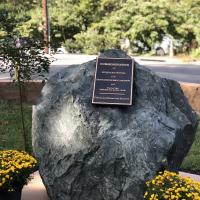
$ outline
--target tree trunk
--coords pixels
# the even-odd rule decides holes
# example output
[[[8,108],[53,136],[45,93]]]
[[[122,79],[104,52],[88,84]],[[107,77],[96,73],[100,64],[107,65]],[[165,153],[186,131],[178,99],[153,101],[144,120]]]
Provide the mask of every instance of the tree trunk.
[[[62,27],[61,30],[62,33],[60,34],[62,34],[64,43],[65,43],[66,39],[65,34],[64,27]]]
[[[24,144],[24,150],[28,152],[29,152],[28,143],[26,132],[25,125],[24,116],[23,101],[22,87],[22,83],[18,75],[18,81],[19,93],[20,107],[21,117],[22,129]]]

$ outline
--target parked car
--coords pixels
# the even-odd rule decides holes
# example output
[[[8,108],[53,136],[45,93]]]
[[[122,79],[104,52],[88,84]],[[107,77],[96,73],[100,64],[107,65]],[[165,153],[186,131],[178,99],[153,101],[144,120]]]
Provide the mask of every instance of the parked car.
[[[56,52],[57,54],[61,54],[68,53],[64,47],[63,46],[59,48],[57,48]]]

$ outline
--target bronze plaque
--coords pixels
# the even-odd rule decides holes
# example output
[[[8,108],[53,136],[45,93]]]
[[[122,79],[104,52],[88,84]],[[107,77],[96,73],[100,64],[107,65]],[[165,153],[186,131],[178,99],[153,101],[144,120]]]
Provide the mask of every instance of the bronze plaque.
[[[132,99],[133,83],[134,61],[133,59],[129,58],[97,58],[95,75],[93,93],[92,103],[95,104],[102,104],[123,105],[132,105]]]

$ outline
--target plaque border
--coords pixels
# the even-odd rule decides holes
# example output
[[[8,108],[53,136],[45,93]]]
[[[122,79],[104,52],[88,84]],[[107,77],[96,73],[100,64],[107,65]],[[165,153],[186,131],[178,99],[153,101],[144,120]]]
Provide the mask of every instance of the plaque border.
[[[97,57],[96,60],[96,66],[95,75],[93,87],[92,103],[93,104],[97,104],[102,105],[106,104],[107,105],[125,105],[130,106],[132,105],[133,93],[133,87],[134,71],[134,60],[133,58],[111,58]],[[111,103],[100,101],[102,102],[94,102],[94,95],[96,83],[97,67],[99,58],[102,59],[120,59],[129,60],[131,59],[132,63],[132,69],[131,84],[131,95],[130,102],[128,103]]]

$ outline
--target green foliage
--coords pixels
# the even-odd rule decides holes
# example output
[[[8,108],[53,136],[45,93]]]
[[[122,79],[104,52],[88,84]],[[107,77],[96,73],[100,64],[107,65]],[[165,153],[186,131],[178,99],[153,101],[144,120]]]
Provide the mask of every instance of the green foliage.
[[[33,9],[31,10],[27,13],[28,17],[23,16],[23,19],[21,19],[22,22],[17,25],[16,29],[21,36],[25,37],[36,38],[41,41],[43,40],[43,29],[42,22],[43,24],[42,15],[42,9],[40,8],[36,8],[38,9]]]
[[[75,36],[76,40],[77,40],[77,44],[81,47],[82,51],[89,54],[93,54],[104,51],[105,50],[111,48],[117,48],[118,42],[117,43],[117,38],[111,33],[112,34],[102,35],[98,34],[95,30],[90,29],[88,32],[82,32],[82,33]]]
[[[72,53],[78,53],[82,52],[82,47],[81,43],[80,46],[77,42],[76,43],[74,39],[67,39],[64,43],[63,45],[65,48],[67,52]]]
[[[124,39],[129,39],[131,45],[130,48],[133,52],[135,48],[141,50],[148,49],[149,51],[157,41],[161,41],[164,35],[169,35],[176,39],[182,40],[184,45],[190,45],[195,38],[194,23],[198,21],[190,19],[193,17],[185,14],[191,10],[188,9],[195,5],[194,4],[190,5],[190,4],[183,1],[181,2],[160,0],[142,1],[136,1],[128,0],[124,1],[118,9],[109,10],[109,13],[105,13],[100,22],[96,23],[92,23],[87,32],[82,32],[76,36],[77,43],[81,43],[84,51],[88,50],[92,53],[95,51],[92,47],[93,52],[88,49],[87,46],[95,46],[97,41],[100,38],[104,38],[104,44],[102,45],[105,49],[110,47],[121,47],[120,41]],[[86,37],[85,41],[83,43],[83,37]],[[195,15],[196,18],[200,16]],[[96,47],[96,53],[98,50]],[[96,40],[93,38],[96,37]]]
[[[17,21],[13,18],[15,17],[9,14],[10,10],[8,10],[10,9],[6,10],[0,7],[0,39],[4,37],[5,37],[10,34],[10,32],[14,31],[14,29],[16,26]]]
[[[15,36],[10,36],[0,40],[0,71],[3,72],[9,71],[12,78],[16,81],[20,81],[31,80],[33,75],[42,75],[46,72],[48,72],[48,70],[50,63],[49,59],[46,57],[41,53],[41,48],[42,50],[40,43],[32,39],[32,40],[23,38],[19,38]]]
[[[130,46],[126,50],[134,52],[139,51],[150,50],[157,41],[161,41],[164,35],[168,35],[177,40],[182,41],[182,52],[189,52],[200,45],[200,0],[183,0],[179,1],[167,0],[152,0],[148,1],[144,0],[80,0],[50,0],[48,4],[50,20],[51,34],[51,44],[54,49],[62,45],[66,46],[68,52],[75,52],[96,53],[108,48],[123,48],[123,41],[129,40]],[[21,36],[28,37],[36,37],[41,41],[43,36],[42,8],[41,1],[15,0],[7,0],[5,4],[0,3],[0,7],[9,10],[9,16],[19,19],[15,30],[19,31]],[[5,32],[0,29],[0,35],[5,35]]]
[[[196,48],[198,49],[194,49],[192,52],[192,57],[197,58],[199,59],[200,57],[200,48]]]
[[[42,9],[40,9],[39,4],[33,3],[31,4],[32,1],[18,1],[16,0],[14,4],[15,6],[10,2],[12,1],[4,1],[8,3],[6,3],[0,4],[0,38],[6,37],[10,35],[17,35],[23,37],[38,38],[36,39],[42,41],[42,30],[43,32],[42,23]],[[17,3],[20,2],[20,4]]]
[[[16,8],[19,12],[23,11],[24,12],[31,9],[32,8],[36,5],[39,5],[39,2],[36,0],[3,0],[3,1],[2,5],[3,3],[6,8],[9,5],[13,7],[15,7],[15,10]]]
[[[56,1],[56,3],[54,3],[50,4],[49,9],[51,24],[50,23],[51,29],[51,43],[54,48],[61,46],[66,40],[70,39],[81,30],[82,23],[82,19],[81,17],[77,15],[77,5],[74,5],[73,2],[66,2]]]
[[[21,36],[20,31],[18,31],[18,25],[21,25],[21,19],[16,19],[10,14],[9,14],[8,10],[0,9],[0,19],[2,19],[0,22],[1,31],[5,33],[0,36],[0,72],[6,72],[6,71],[10,72],[11,77],[16,81],[21,81],[30,80],[34,74],[41,75],[46,72],[48,72],[48,70],[50,63],[49,59],[43,55],[42,51],[43,49],[43,44],[37,39],[28,37],[26,38]]]

